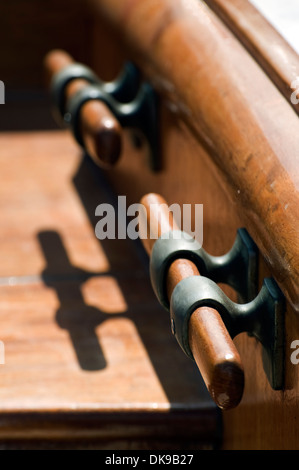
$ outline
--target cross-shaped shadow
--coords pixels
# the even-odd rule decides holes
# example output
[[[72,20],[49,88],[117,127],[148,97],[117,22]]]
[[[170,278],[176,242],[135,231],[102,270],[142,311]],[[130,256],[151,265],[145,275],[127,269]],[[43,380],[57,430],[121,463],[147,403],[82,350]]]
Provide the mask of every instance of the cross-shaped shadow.
[[[82,292],[82,285],[90,278],[98,275],[74,267],[70,262],[58,232],[40,232],[38,238],[48,266],[41,275],[46,285],[56,290],[60,305],[56,315],[57,324],[68,331],[81,368],[90,371],[101,370],[107,366],[107,361],[96,334],[96,328],[108,319],[119,317],[128,318],[135,326],[151,362],[170,403],[180,401],[184,395],[184,382],[191,398],[209,400],[205,387],[195,364],[186,357],[180,349],[171,334],[169,316],[159,305],[152,291],[148,275],[148,258],[140,242],[128,240],[105,240],[100,242],[110,265],[110,271],[104,274],[114,277],[127,306],[127,311],[106,312],[86,304]],[[113,203],[113,196],[100,171],[88,157],[84,159],[73,180],[76,189],[92,226],[96,227],[95,209],[100,202]],[[131,273],[137,267],[137,272]]]
[[[58,233],[53,231],[46,231],[38,234],[38,239],[47,263],[47,267],[42,274],[43,281],[47,286],[55,289],[61,307],[56,311],[56,321],[61,328],[68,330],[79,363],[82,369],[87,370],[97,370],[102,369],[107,365],[102,350],[95,332],[95,328],[105,319],[105,315],[96,308],[86,305],[81,290],[81,286],[92,274],[71,265],[61,239]]]

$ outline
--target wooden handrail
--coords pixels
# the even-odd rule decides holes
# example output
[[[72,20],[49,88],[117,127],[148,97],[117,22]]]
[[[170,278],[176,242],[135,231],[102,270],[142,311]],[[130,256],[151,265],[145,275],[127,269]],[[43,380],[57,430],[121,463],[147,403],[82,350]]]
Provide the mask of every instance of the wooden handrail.
[[[256,8],[249,0],[205,0],[208,5],[219,16],[253,56],[261,66],[295,110],[299,115],[299,103],[296,103],[297,100],[291,101],[291,97],[294,91],[291,84],[299,78],[299,56],[289,44],[261,13]]]
[[[212,398],[221,409],[226,410],[236,407],[242,398],[244,387],[244,375],[243,366],[238,352],[225,326],[221,316],[214,308],[203,306],[194,311],[190,318],[189,325],[189,344],[194,358]],[[146,222],[147,236],[142,241],[147,252],[150,256],[154,244],[159,237],[170,231],[178,229],[165,200],[158,194],[147,194],[140,200],[146,215],[146,221],[140,216],[140,224]],[[169,268],[167,278],[167,295],[170,300],[173,290],[180,281],[188,277],[201,275],[194,263],[186,259],[176,259]],[[142,227],[143,234],[146,228]]]
[[[185,121],[200,143],[205,146],[233,200],[239,210],[242,221],[258,245],[274,276],[294,308],[299,312],[299,191],[298,171],[299,125],[298,116],[256,62],[227,28],[203,2],[196,0],[122,0],[93,0],[95,11],[114,26],[134,55],[139,65],[163,95],[174,103],[178,116]]]

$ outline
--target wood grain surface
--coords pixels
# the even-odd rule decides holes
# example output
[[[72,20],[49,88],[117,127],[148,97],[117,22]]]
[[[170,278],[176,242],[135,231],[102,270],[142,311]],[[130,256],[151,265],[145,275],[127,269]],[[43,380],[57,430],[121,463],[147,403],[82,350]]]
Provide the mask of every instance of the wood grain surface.
[[[176,114],[182,118],[207,150],[210,157],[222,175],[222,180],[234,201],[238,206],[251,234],[274,273],[277,281],[294,308],[299,310],[298,221],[298,194],[297,150],[299,143],[299,117],[263,71],[234,36],[205,4],[196,0],[172,2],[168,0],[161,1],[154,0],[119,2],[112,0],[94,0],[95,11],[118,29],[123,39],[135,52],[138,62],[161,93],[166,97]]]
[[[0,163],[2,183],[0,190],[1,231],[0,238],[0,337],[5,345],[5,365],[0,365],[0,443],[4,445],[24,441],[33,446],[35,441],[46,447],[52,441],[67,442],[64,446],[84,446],[88,441],[98,448],[118,448],[158,446],[213,446],[218,440],[218,415],[192,362],[181,354],[171,336],[168,316],[160,309],[152,293],[145,264],[137,248],[127,240],[107,240],[100,243],[95,236],[95,206],[108,201],[111,195],[104,182],[96,179],[96,167],[84,160],[67,132],[46,131],[33,133],[2,133]]]
[[[296,91],[298,88],[297,80],[299,76],[299,57],[297,52],[254,5],[249,0],[206,0],[206,2],[224,22],[261,66],[295,110],[299,115],[299,106],[297,102]],[[290,4],[285,4],[285,17],[290,16]],[[292,96],[295,91],[293,99]]]
[[[265,257],[261,256],[260,281],[268,275],[281,278],[288,249],[297,250],[297,215],[294,220],[293,230],[286,230],[287,241],[284,246],[282,264],[277,257],[279,246],[270,235],[271,229],[264,234],[271,244],[270,253],[265,253],[263,244],[255,229],[258,215],[252,196],[256,190],[261,190],[257,200],[266,219],[270,216],[281,236],[285,229],[284,218],[272,219],[281,202],[273,209],[279,189],[285,194],[285,211],[297,195],[297,183],[288,185],[289,178],[296,178],[296,152],[293,146],[295,137],[289,128],[298,128],[298,118],[290,106],[255,62],[227,29],[207,10],[191,1],[185,18],[181,15],[166,23],[151,52],[144,43],[146,35],[138,42],[138,58],[142,69],[153,81],[164,97],[160,115],[163,153],[163,171],[156,175],[147,170],[146,149],[138,152],[127,145],[122,159],[113,173],[106,173],[116,191],[134,202],[148,192],[158,192],[170,203],[204,203],[204,247],[212,254],[224,254],[232,245],[237,227],[245,226],[257,242]],[[299,321],[297,313],[289,303],[286,314],[285,369],[286,386],[284,391],[274,392],[269,385],[263,370],[260,345],[253,339],[243,334],[234,339],[245,369],[245,389],[242,401],[236,409],[223,413],[223,449],[298,449],[298,365],[291,363],[291,343],[299,337]],[[140,34],[132,17],[141,2],[135,2],[130,11],[132,22],[118,23],[114,2],[108,4],[97,1],[98,12],[120,28],[112,39],[114,45],[119,34],[128,38],[128,54],[132,54],[132,36]],[[203,47],[196,31],[191,26],[199,23],[211,31]],[[171,54],[173,44],[182,46],[183,55]],[[203,50],[210,44],[214,52],[201,60]],[[293,272],[288,271],[284,279],[286,284],[294,282]],[[190,64],[190,73],[186,74],[187,85],[183,85],[184,66]],[[237,183],[231,192],[232,175],[238,173]],[[158,22],[162,10],[152,4]],[[283,168],[275,167],[281,155]],[[169,60],[162,63],[164,51]],[[142,10],[146,13],[146,2],[142,2]],[[94,42],[95,52],[101,42]],[[286,116],[277,127],[279,117]],[[203,12],[202,22],[197,11]],[[219,41],[215,39],[218,33],[222,35]],[[224,160],[228,166],[226,171],[223,167]],[[253,154],[252,159],[242,159]],[[146,31],[150,32],[149,20]],[[293,171],[288,165],[292,161]]]
[[[171,340],[168,319],[157,305],[152,293],[143,252],[121,241],[100,243],[94,237],[94,206],[107,199],[102,180],[94,182],[95,171],[86,166],[70,136],[60,132],[23,132],[27,129],[53,128],[53,123],[40,119],[47,114],[44,102],[31,106],[36,94],[29,94],[30,106],[26,107],[23,98],[0,109],[0,128],[10,130],[0,136],[1,150],[0,337],[5,343],[7,365],[0,367],[0,447],[36,447],[37,440],[44,447],[78,447],[87,445],[104,448],[209,447],[219,441],[218,414],[208,398],[197,371]],[[162,142],[163,170],[155,175],[149,169],[146,148],[135,149],[126,133],[121,161],[112,172],[104,172],[117,194],[127,195],[127,202],[138,202],[146,192],[157,191],[170,203],[204,203],[204,246],[210,254],[221,255],[231,247],[238,227],[246,226],[262,249],[260,276],[273,275],[286,287],[292,304],[296,307],[298,232],[297,176],[298,118],[289,104],[236,38],[208,8],[198,2],[178,2],[178,16],[160,7],[174,2],[131,1],[126,16],[125,42],[123,24],[115,33],[109,24],[119,25],[111,7],[126,7],[127,2],[97,0],[99,15],[82,15],[86,2],[52,2],[51,13],[34,0],[1,3],[1,18],[14,18],[16,3],[21,6],[16,22],[6,21],[0,31],[7,41],[1,41],[3,79],[20,88],[41,86],[42,60],[48,50],[57,47],[66,49],[78,60],[89,62],[102,78],[113,79],[123,59],[134,57],[163,97],[160,116]],[[299,314],[287,304],[285,346],[286,388],[276,393],[270,388],[263,370],[260,345],[243,333],[234,340],[244,364],[246,389],[237,409],[223,413],[222,449],[298,449],[299,366],[291,362],[291,343],[299,338]],[[140,5],[148,21],[134,21],[134,11]],[[154,44],[154,55],[150,57],[147,47],[148,33]],[[159,26],[153,38],[151,27],[156,17]],[[178,370],[186,378],[178,382]],[[179,10],[184,3],[188,11]]]

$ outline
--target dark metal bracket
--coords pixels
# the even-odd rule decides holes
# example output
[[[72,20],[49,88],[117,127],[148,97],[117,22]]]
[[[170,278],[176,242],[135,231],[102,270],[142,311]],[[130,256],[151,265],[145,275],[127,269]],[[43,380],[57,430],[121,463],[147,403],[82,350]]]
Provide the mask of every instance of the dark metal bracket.
[[[159,125],[157,117],[158,111],[158,105],[157,96],[152,87],[147,83],[143,83],[139,89],[138,93],[134,100],[128,103],[120,103],[112,96],[107,93],[99,86],[91,85],[78,92],[71,98],[67,104],[68,114],[65,115],[65,120],[69,120],[70,125],[73,130],[74,136],[82,147],[83,145],[82,139],[80,133],[80,111],[82,107],[87,101],[94,100],[100,100],[106,104],[122,126],[127,128],[138,129],[144,136],[149,145],[151,168],[155,171],[160,169],[159,146]]]
[[[194,276],[182,280],[173,291],[170,308],[171,314],[172,330],[178,342],[186,354],[192,358],[192,353],[189,346],[188,333],[188,325],[190,317],[195,310],[201,306],[214,307],[221,315],[227,329],[232,338],[243,332],[247,332],[250,336],[254,336],[262,345],[262,351],[263,367],[271,387],[275,390],[283,389],[284,382],[284,320],[285,304],[283,296],[275,281],[271,278],[264,279],[263,286],[256,298],[247,304],[238,304],[231,301],[213,280],[201,276]]]
[[[51,85],[51,93],[53,102],[59,113],[60,119],[64,119],[64,116],[67,111],[66,109],[65,90],[68,84],[77,79],[83,79],[92,85],[100,86],[103,91],[123,103],[132,101],[135,97],[140,85],[140,73],[133,63],[127,62],[124,66],[123,70],[119,76],[114,81],[106,82],[102,81],[91,69],[83,64],[77,63],[71,64],[54,75]]]
[[[245,302],[251,301],[257,295],[258,275],[258,251],[257,247],[245,229],[239,229],[233,246],[229,252],[222,256],[212,256],[207,253],[198,242],[187,233],[179,231],[173,231],[166,234],[158,240],[153,247],[150,264],[150,270],[153,287],[163,306],[169,309],[169,302],[167,296],[165,283],[167,272],[169,267],[175,259],[184,258],[193,262],[197,267],[201,275],[208,277],[218,283],[224,283],[234,288],[239,295],[240,301]]]
[[[141,83],[140,74],[134,64],[128,62],[125,66],[122,73],[115,81],[109,82],[103,82],[96,76],[92,70],[81,64],[75,63],[65,68],[54,76],[51,88],[52,98],[58,112],[60,120],[69,125],[73,132],[75,138],[80,146],[84,148],[84,144],[82,138],[80,130],[80,111],[82,107],[87,101],[94,100],[99,100],[104,102],[115,116],[122,126],[136,129],[140,131],[148,143],[149,147],[151,168],[155,171],[160,169],[160,154],[158,112],[158,100],[157,95],[151,86],[145,82]],[[90,85],[77,93],[69,100],[65,103],[65,91],[66,87],[71,81],[77,79],[85,79]]]
[[[284,323],[285,299],[274,279],[264,279],[263,285],[258,294],[258,280],[257,269],[258,249],[245,229],[239,229],[233,248],[226,255],[219,257],[213,257],[204,251],[198,242],[184,232],[170,232],[159,239],[153,247],[150,265],[151,283],[158,299],[165,308],[170,311],[172,331],[182,349],[189,357],[193,358],[189,345],[188,332],[189,318],[198,307],[203,306],[215,308],[220,314],[228,331],[232,338],[240,333],[245,332],[254,337],[262,344],[263,350],[262,356],[265,373],[272,388],[278,390],[283,388],[284,380]],[[202,276],[192,276],[181,281],[175,288],[169,302],[166,291],[166,278],[169,267],[174,259],[185,258],[195,263]],[[239,293],[244,303],[236,303],[230,300],[216,282],[226,283],[231,286]]]

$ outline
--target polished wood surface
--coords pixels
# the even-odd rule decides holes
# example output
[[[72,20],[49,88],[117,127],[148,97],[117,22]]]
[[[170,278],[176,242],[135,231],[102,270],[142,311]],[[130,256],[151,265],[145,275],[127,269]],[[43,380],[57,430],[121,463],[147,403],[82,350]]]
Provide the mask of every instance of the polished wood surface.
[[[225,23],[262,67],[284,96],[288,102],[295,110],[299,115],[299,105],[296,100],[292,100],[292,95],[298,88],[298,84],[292,86],[299,76],[299,57],[297,53],[281,35],[257,9],[249,0],[206,0],[207,3]]]
[[[151,2],[144,0],[128,2],[101,1],[101,15],[89,10],[85,1],[51,1],[51,11],[35,0],[18,0],[0,5],[2,22],[1,35],[2,79],[17,89],[41,87],[43,57],[51,48],[64,48],[77,60],[89,64],[104,79],[113,79],[123,58],[134,58],[159,92],[161,103],[162,171],[153,175],[147,163],[146,149],[132,147],[128,134],[124,132],[122,157],[113,170],[103,173],[117,194],[127,195],[127,202],[137,202],[146,192],[158,192],[170,203],[200,203],[204,204],[204,246],[210,254],[220,255],[228,251],[234,240],[237,228],[245,226],[261,248],[260,277],[275,276],[290,298],[286,312],[285,365],[285,391],[273,392],[264,374],[260,345],[244,333],[233,340],[243,361],[245,375],[244,396],[236,409],[223,412],[221,434],[216,424],[219,416],[205,392],[197,370],[171,340],[168,317],[158,306],[149,285],[148,274],[139,264],[141,252],[118,240],[99,244],[94,237],[94,222],[90,223],[96,205],[107,200],[107,194],[102,194],[104,181],[90,183],[96,172],[83,164],[79,150],[68,134],[37,130],[53,128],[52,121],[42,122],[50,104],[37,101],[35,93],[26,95],[27,108],[23,91],[0,108],[1,146],[1,232],[0,340],[5,341],[7,365],[0,365],[2,407],[0,411],[1,446],[35,448],[38,440],[46,447],[79,447],[88,444],[113,449],[157,446],[182,448],[209,447],[220,442],[223,449],[298,449],[299,365],[291,362],[291,343],[299,338],[299,320],[296,305],[297,214],[298,118],[290,105],[227,27],[203,3],[183,2]],[[79,360],[93,366],[103,355],[109,363],[99,371],[82,370]],[[127,31],[112,13],[117,4],[126,9]],[[154,30],[152,12],[160,26],[152,38],[151,51],[143,44]],[[144,8],[145,21],[133,21],[137,7]],[[98,311],[110,318],[95,328]],[[106,354],[94,354],[93,345],[100,345]],[[134,275],[128,276],[128,265],[134,265]],[[178,366],[186,380],[178,381]],[[82,329],[83,323],[90,327],[86,336]],[[144,397],[141,408],[132,405]],[[72,321],[72,311],[76,314],[76,325]],[[136,280],[138,290],[131,291]],[[126,302],[130,313],[124,312]]]
[[[80,114],[80,130],[85,147],[89,154],[97,164],[107,167],[112,167],[118,160],[121,154],[122,145],[121,130],[121,126],[107,106],[99,100],[90,100],[83,105]],[[45,77],[46,85],[50,88],[53,79],[55,75],[74,62],[73,58],[65,51],[55,50],[48,53],[44,60]],[[69,100],[77,93],[89,85],[88,81],[81,79],[77,79],[70,82],[65,91],[65,101]]]
[[[170,203],[204,203],[204,246],[211,254],[220,255],[228,251],[232,245],[237,228],[245,226],[261,248],[260,280],[265,276],[284,277],[284,286],[293,283],[293,269],[296,263],[294,258],[291,270],[283,275],[289,250],[296,252],[297,240],[296,217],[287,213],[288,203],[293,204],[297,196],[296,185],[283,185],[297,176],[295,143],[298,135],[293,135],[289,126],[298,129],[298,118],[290,106],[264,73],[234,37],[208,9],[190,2],[189,14],[180,15],[182,4],[178,1],[179,11],[174,17],[169,13],[167,26],[160,28],[161,34],[150,50],[140,37],[136,54],[137,41],[131,39],[138,31],[128,19],[134,9],[142,6],[136,1],[124,16],[127,20],[126,27],[115,19],[114,12],[101,2],[99,17],[108,19],[119,27],[112,39],[116,45],[120,34],[124,44],[127,40],[128,54],[135,52],[135,58],[164,98],[161,105],[161,132],[163,136],[163,170],[154,176],[145,165],[144,152],[138,152],[126,143],[123,157],[113,172],[105,174],[118,194],[128,194],[128,200],[135,202],[148,192],[158,192]],[[292,302],[288,304],[286,316],[285,361],[286,390],[276,392],[272,390],[264,374],[260,347],[254,339],[242,334],[234,340],[243,362],[245,374],[245,389],[241,403],[237,408],[223,413],[223,449],[298,449],[298,366],[290,361],[291,343],[299,337],[299,318]],[[274,221],[275,212],[280,212],[281,200],[274,204],[284,187],[285,193],[284,218],[276,220],[276,226],[268,229],[268,222]],[[265,217],[264,235],[268,242],[269,254],[257,233],[262,216],[256,209],[259,204]],[[270,239],[274,229],[285,237],[285,252],[279,253],[280,244]],[[202,36],[206,43],[202,44],[198,37],[199,23],[211,29],[211,35]],[[294,230],[288,232],[284,221],[289,215],[292,225]],[[159,5],[155,5],[156,19],[161,25],[163,15],[159,16]],[[200,58],[210,43],[212,52]],[[190,65],[189,75],[181,64]],[[254,202],[258,189],[261,200]],[[147,10],[146,2],[142,2],[145,15]],[[217,39],[220,31],[225,42]],[[178,56],[176,52],[181,48],[185,52]],[[150,21],[146,21],[147,31],[151,28]],[[176,45],[172,54],[171,43]],[[166,50],[167,61],[162,59]],[[216,76],[209,75],[212,69]],[[237,174],[238,181],[232,180]]]
[[[215,402],[221,409],[226,410],[236,407],[242,398],[244,386],[244,371],[238,351],[229,335],[220,315],[215,309],[203,306],[195,310],[190,318],[189,327],[189,342],[191,351],[211,396]],[[146,218],[140,217],[140,225],[146,223],[147,231],[147,237],[142,240],[150,256],[155,240],[170,231],[178,229],[165,200],[157,194],[147,194],[140,201],[145,210]],[[167,277],[167,292],[169,301],[176,285],[182,280],[188,277],[201,275],[193,262],[179,258],[170,265]]]
[[[95,11],[113,23],[129,46],[135,50],[136,58],[157,88],[170,102],[177,115],[181,116],[205,147],[214,163],[222,175],[222,180],[230,194],[251,234],[274,273],[276,279],[294,308],[299,311],[298,221],[299,196],[298,192],[297,151],[299,143],[299,128],[298,117],[292,108],[251,56],[247,53],[234,36],[205,4],[196,0],[173,2],[169,0],[159,1],[152,0],[120,2],[112,0],[94,0]]]
[[[218,412],[209,397],[193,363],[178,351],[169,331],[169,320],[154,298],[140,250],[127,240],[107,240],[100,243],[95,236],[95,206],[114,201],[110,191],[90,160],[84,159],[67,131],[42,131],[44,132],[4,133],[0,135],[1,154],[0,161],[2,180],[0,191],[1,221],[0,276],[0,337],[5,345],[5,364],[0,366],[0,442],[2,446],[34,445],[46,448],[54,445],[68,447],[90,445],[103,449],[146,448],[210,447],[219,441]]]

